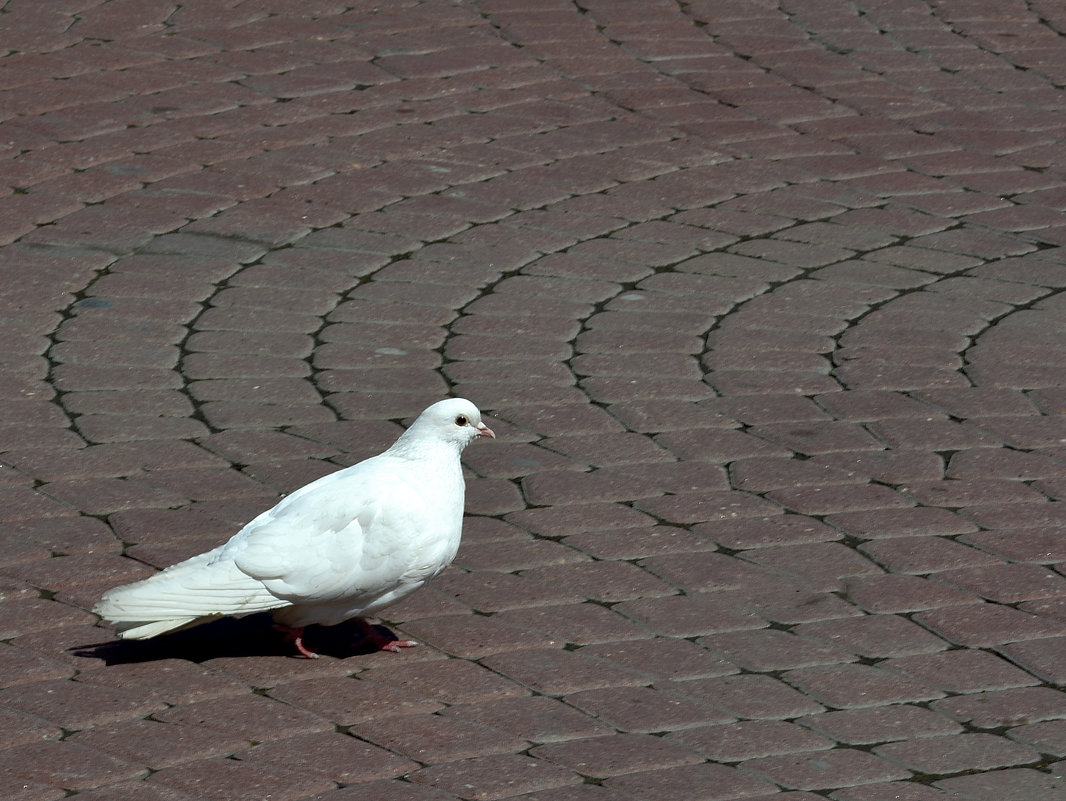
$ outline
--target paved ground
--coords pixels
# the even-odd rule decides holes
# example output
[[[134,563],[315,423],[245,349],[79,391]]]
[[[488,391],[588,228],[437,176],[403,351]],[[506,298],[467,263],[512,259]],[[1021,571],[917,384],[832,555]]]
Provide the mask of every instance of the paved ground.
[[[1056,801],[1066,798],[1066,560],[1066,113],[1066,8],[1050,0],[471,0],[467,2],[10,0],[0,4],[0,264],[0,410],[0,796],[21,801],[295,800],[760,801]],[[219,542],[284,491],[383,448],[412,414],[448,393],[468,396],[491,413],[500,440],[469,449],[469,517],[460,558],[433,586],[390,610],[388,624],[425,645],[397,654],[353,652],[348,630],[311,633],[322,660],[296,660],[263,618],[224,622],[146,644],[117,644],[88,610],[101,592]]]

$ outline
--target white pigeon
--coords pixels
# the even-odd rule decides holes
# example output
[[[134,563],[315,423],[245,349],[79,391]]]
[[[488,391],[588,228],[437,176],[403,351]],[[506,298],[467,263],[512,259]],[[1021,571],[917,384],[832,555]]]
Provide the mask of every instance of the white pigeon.
[[[456,397],[430,405],[387,451],[303,486],[246,525],[224,545],[170,567],[150,578],[107,591],[93,611],[115,624],[120,638],[144,639],[219,617],[272,610],[278,628],[285,631],[303,656],[317,656],[302,644],[303,628],[310,624],[334,625],[355,617],[373,644],[392,652],[415,642],[390,640],[360,619],[404,597],[441,572],[453,559],[460,543],[465,487],[459,455],[474,438],[495,436],[473,403]]]

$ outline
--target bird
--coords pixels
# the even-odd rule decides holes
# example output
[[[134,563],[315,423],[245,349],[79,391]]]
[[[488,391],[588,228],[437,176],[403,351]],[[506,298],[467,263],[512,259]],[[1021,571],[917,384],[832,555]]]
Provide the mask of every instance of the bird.
[[[169,567],[149,578],[106,591],[92,611],[113,624],[119,638],[140,640],[200,624],[219,617],[270,611],[277,627],[305,658],[318,657],[303,643],[304,627],[314,624],[328,626],[354,619],[372,645],[389,652],[418,644],[413,641],[391,639],[362,619],[419,589],[452,562],[460,543],[466,487],[459,455],[475,438],[496,438],[471,400],[451,398],[431,404],[386,451],[303,486],[252,520],[222,545]]]

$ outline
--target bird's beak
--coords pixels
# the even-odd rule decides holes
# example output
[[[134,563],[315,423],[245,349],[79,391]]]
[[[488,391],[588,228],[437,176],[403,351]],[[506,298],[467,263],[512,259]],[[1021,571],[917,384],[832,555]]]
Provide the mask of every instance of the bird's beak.
[[[476,428],[478,432],[478,437],[486,437],[495,439],[496,436],[494,432],[483,423],[479,423]]]

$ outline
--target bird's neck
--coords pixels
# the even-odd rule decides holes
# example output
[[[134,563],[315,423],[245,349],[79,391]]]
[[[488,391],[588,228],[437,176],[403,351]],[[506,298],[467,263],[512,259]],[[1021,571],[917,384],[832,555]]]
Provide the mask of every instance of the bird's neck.
[[[390,447],[386,453],[397,458],[421,460],[451,456],[457,459],[462,450],[461,445],[456,442],[444,440],[429,440],[411,435],[410,428]]]

